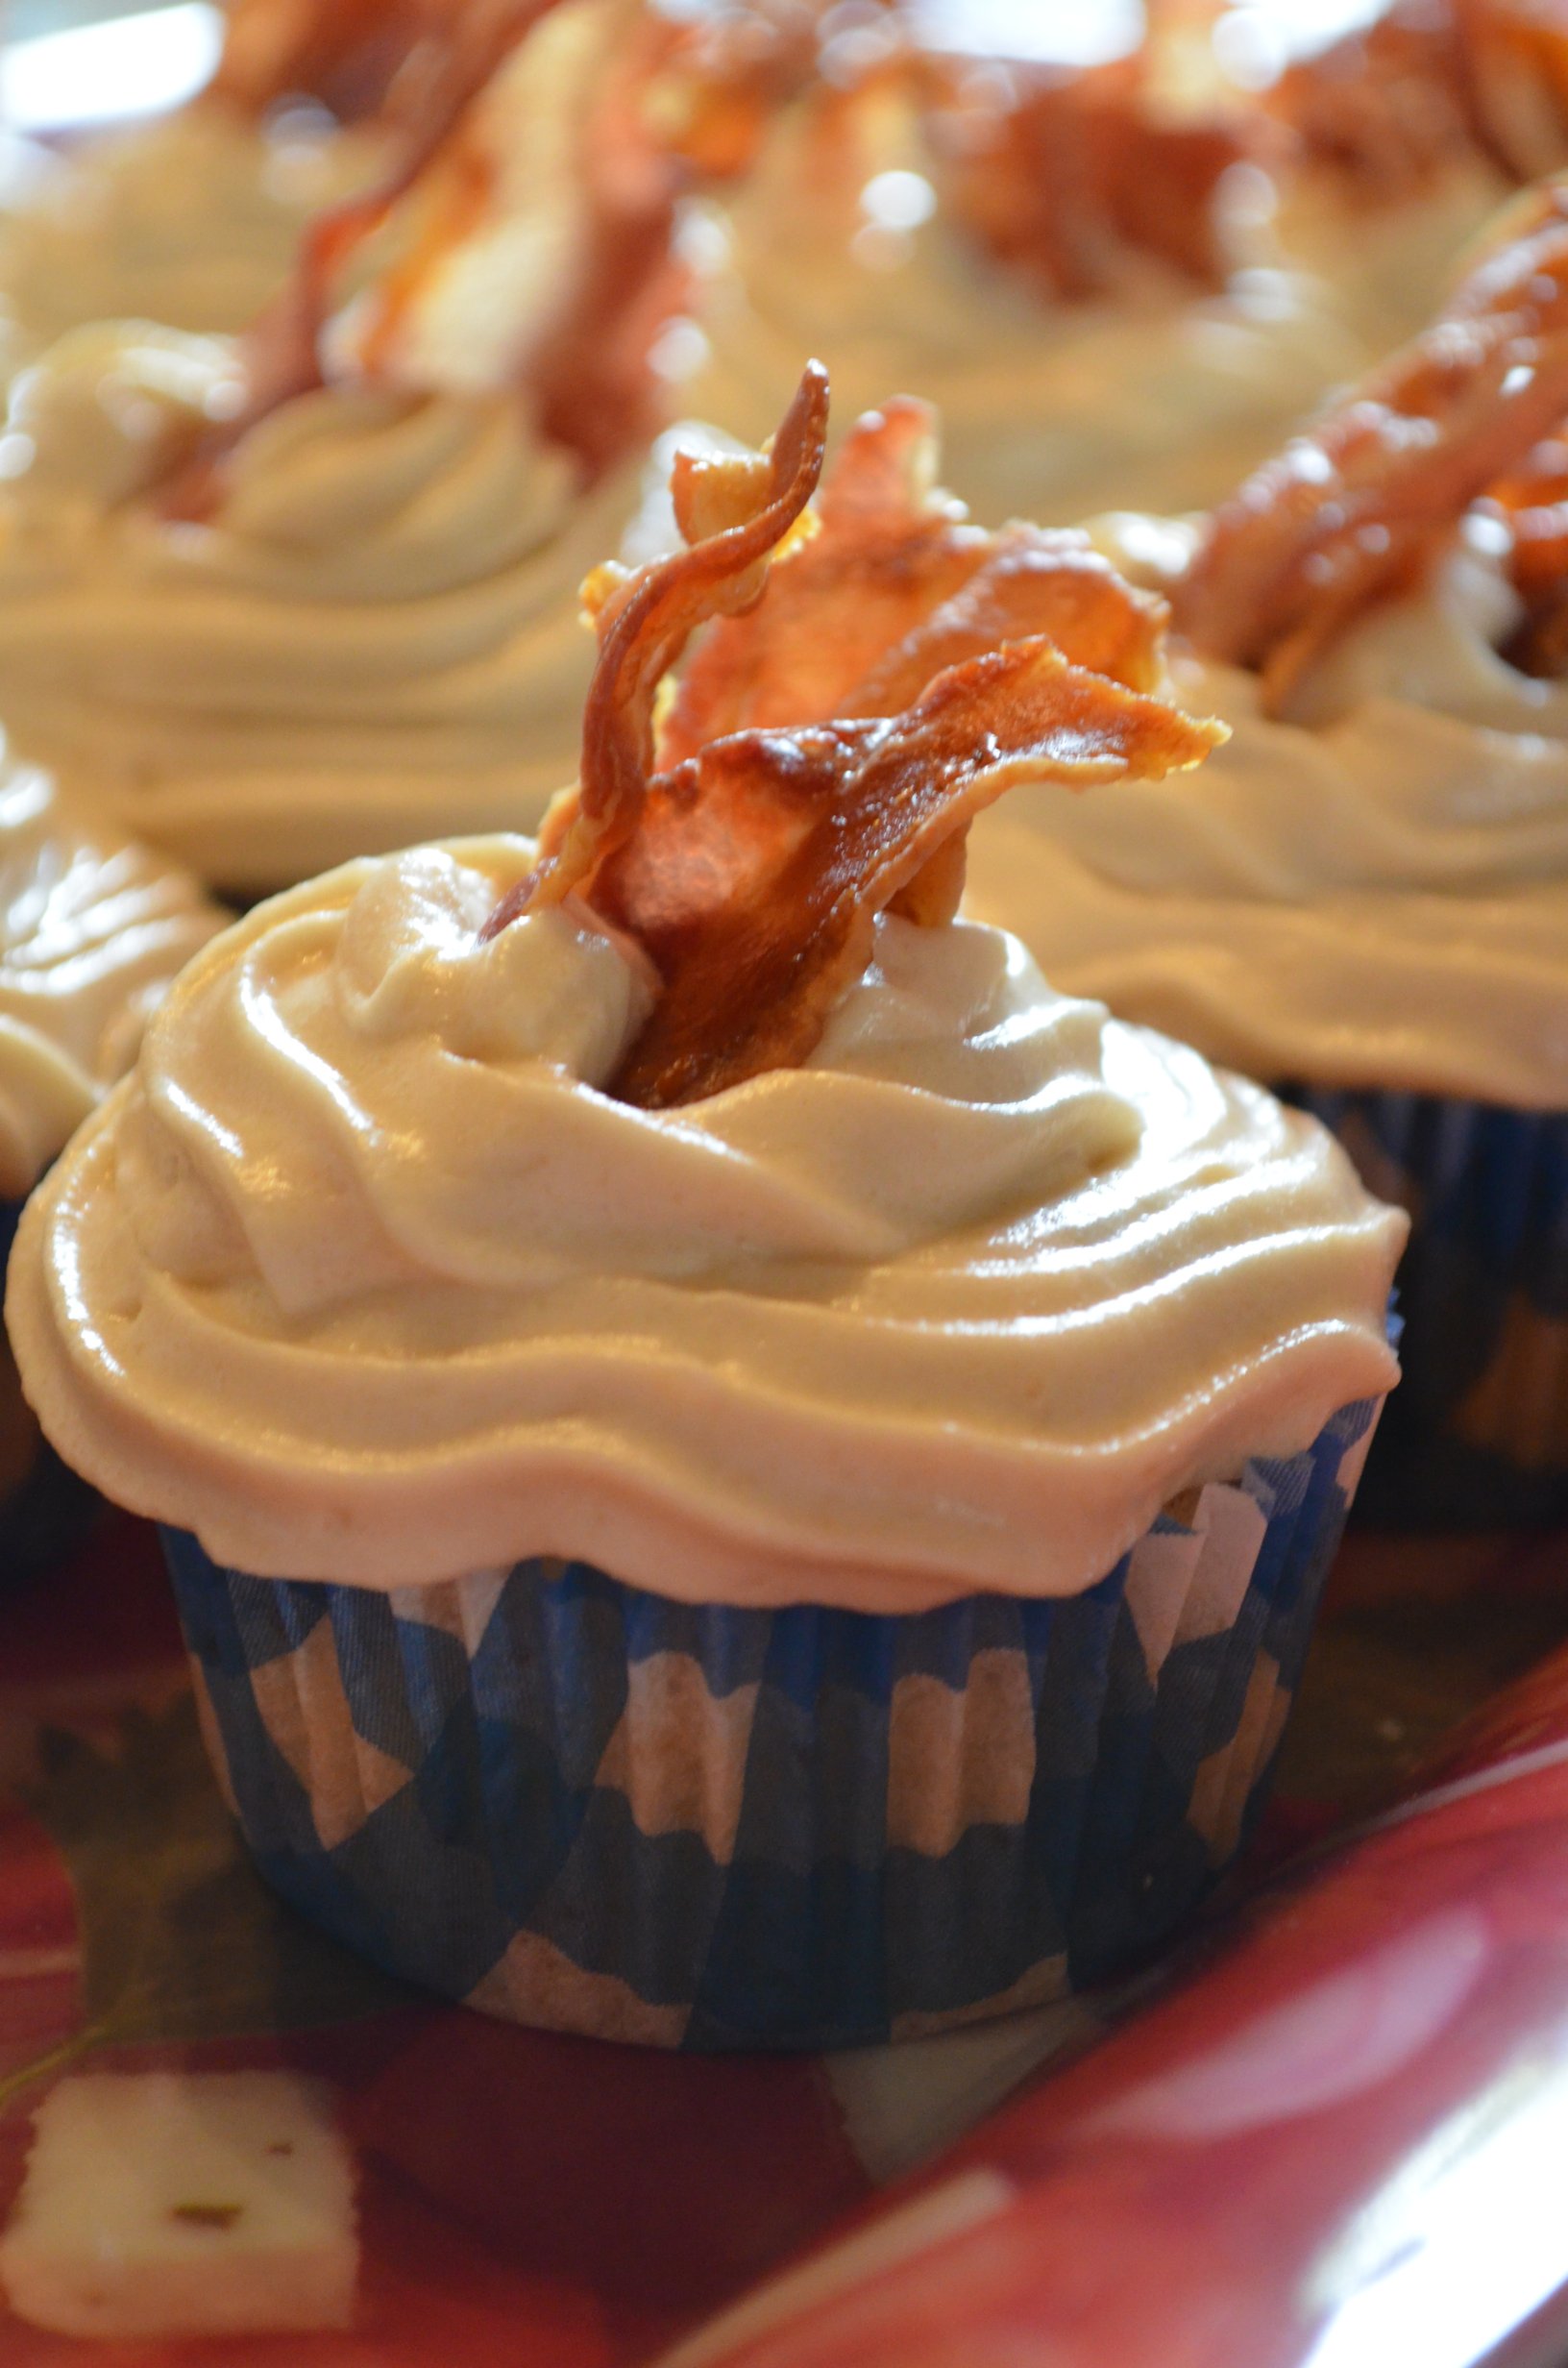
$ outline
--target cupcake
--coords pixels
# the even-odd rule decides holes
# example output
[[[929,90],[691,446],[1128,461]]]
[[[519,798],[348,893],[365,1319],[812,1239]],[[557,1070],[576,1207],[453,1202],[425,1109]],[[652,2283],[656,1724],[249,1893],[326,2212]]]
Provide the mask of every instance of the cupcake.
[[[861,423],[803,531],[824,445],[825,379],[810,371],[771,455],[677,465],[678,554],[589,585],[600,639],[577,784],[532,840],[478,837],[355,863],[259,906],[187,968],[130,1080],[35,1197],[12,1258],[8,1307],[28,1392],[60,1449],[123,1502],[162,1521],[210,1747],[261,1870],[302,1911],[390,1968],[499,2015],[659,2045],[814,2047],[905,2035],[1049,1997],[1158,1943],[1235,1852],[1280,1735],[1324,1571],[1393,1365],[1384,1313],[1405,1221],[1371,1198],[1324,1129],[1180,1047],[1052,992],[1015,939],[955,919],[967,823],[1019,780],[1070,789],[1198,762],[1216,733],[1137,685],[1159,662],[1152,608],[1073,538],[991,539],[922,500],[929,421],[907,403]],[[797,729],[734,721],[809,682],[830,721]],[[674,705],[660,683],[705,624]],[[935,634],[914,630],[935,586],[951,595]]]
[[[1345,327],[1378,358],[1418,332],[1440,304],[1451,282],[1454,257],[1514,189],[1568,160],[1568,34],[1545,12],[1509,0],[1384,0],[1359,23],[1327,42],[1303,12],[1250,8],[1222,10],[1213,38],[1246,80],[1267,84],[1262,102],[1284,131],[1287,146],[1278,160],[1276,231],[1283,255],[1324,284]]]
[[[176,971],[218,927],[221,917],[187,876],[134,845],[103,818],[71,807],[46,776],[0,752],[0,1244],[9,1250],[26,1196],[79,1124],[133,1062],[147,1015]],[[91,1500],[48,1451],[24,1402],[8,1348],[0,1335],[0,1579],[21,1576],[58,1555],[80,1532]]]
[[[254,896],[345,858],[446,831],[535,823],[572,770],[593,645],[576,618],[576,586],[632,507],[657,390],[648,362],[661,307],[677,296],[668,175],[584,201],[570,236],[551,245],[553,279],[514,283],[507,377],[487,386],[443,386],[431,365],[422,306],[466,225],[453,209],[470,185],[465,135],[509,45],[499,39],[478,60],[459,41],[433,85],[391,183],[317,224],[289,294],[240,344],[134,323],[94,324],[61,340],[14,387],[0,504],[0,706],[18,748],[225,891]],[[360,242],[391,212],[394,229],[371,283],[334,312],[341,277]],[[496,274],[486,333],[498,338]]]
[[[1244,164],[1251,132],[1233,92],[1220,104],[1215,85],[1195,103],[1166,90],[1154,45],[1081,65],[1086,28],[1067,11],[1015,12],[1009,21],[1019,57],[987,55],[985,14],[910,1],[879,17],[880,35],[830,13],[817,68],[770,86],[754,154],[714,222],[729,259],[716,274],[701,323],[711,351],[684,398],[693,414],[760,434],[776,415],[803,347],[824,354],[850,417],[894,386],[920,386],[942,410],[948,481],[981,518],[1081,516],[1115,504],[1178,512],[1220,498],[1240,467],[1262,459],[1319,395],[1364,365],[1368,350],[1342,331],[1316,284],[1275,267],[1272,235],[1253,218],[1262,177]]]
[[[106,319],[141,318],[190,332],[237,333],[282,290],[303,233],[320,211],[375,177],[382,151],[381,135],[362,120],[374,114],[415,31],[392,7],[297,9],[284,0],[242,0],[228,12],[224,48],[211,86],[189,106],[166,117],[75,147],[0,214],[0,311],[8,370],[35,358],[71,329]]]
[[[1380,1441],[1365,1499],[1383,1518],[1449,1523],[1561,1518],[1568,1510],[1568,704],[1562,684],[1568,456],[1547,439],[1568,409],[1568,188],[1548,186],[1459,288],[1441,319],[1217,510],[1195,536],[1140,519],[1108,521],[1105,539],[1164,578],[1190,656],[1176,663],[1181,695],[1212,703],[1233,729],[1212,766],[1149,797],[1120,782],[1090,805],[1049,804],[1028,790],[975,833],[970,907],[1048,953],[1057,979],[1303,1098],[1340,1133],[1376,1189],[1409,1208],[1415,1230],[1400,1284],[1407,1379]]]

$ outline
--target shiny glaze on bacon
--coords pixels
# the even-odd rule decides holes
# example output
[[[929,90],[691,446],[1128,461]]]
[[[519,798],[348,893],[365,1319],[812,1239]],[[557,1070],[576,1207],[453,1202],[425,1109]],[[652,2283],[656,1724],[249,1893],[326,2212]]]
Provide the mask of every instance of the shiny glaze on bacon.
[[[1224,732],[1066,654],[1081,648],[1138,681],[1157,678],[1160,604],[1129,590],[1078,539],[979,534],[929,493],[930,418],[921,406],[895,404],[859,423],[823,492],[815,537],[802,532],[826,437],[826,374],[811,366],[768,459],[680,460],[673,490],[687,548],[629,578],[609,570],[588,588],[599,612],[601,655],[587,705],[580,782],[547,817],[537,870],[490,918],[492,935],[529,910],[575,897],[642,949],[660,983],[652,1013],[610,1087],[623,1099],[649,1109],[687,1103],[811,1056],[836,1002],[870,961],[876,916],[892,909],[926,926],[952,920],[963,889],[963,842],[973,817],[1017,782],[1053,780],[1076,787],[1131,774],[1154,779],[1199,762]],[[694,630],[710,626],[662,736],[654,729],[660,684]]]

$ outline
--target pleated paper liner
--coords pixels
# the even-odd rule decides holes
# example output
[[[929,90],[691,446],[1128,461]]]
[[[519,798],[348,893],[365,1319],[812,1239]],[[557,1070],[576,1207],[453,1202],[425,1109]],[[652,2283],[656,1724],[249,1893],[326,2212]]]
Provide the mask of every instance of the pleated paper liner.
[[[1384,1092],[1338,1092],[1290,1085],[1284,1098],[1312,1111],[1343,1142],[1372,1191],[1409,1209],[1412,1239],[1398,1277],[1404,1379],[1388,1405],[1360,1500],[1360,1516],[1372,1523],[1434,1529],[1546,1525],[1568,1519],[1568,1113],[1531,1113],[1465,1099]]]
[[[304,1913],[389,1970],[491,2012],[544,2026],[674,2048],[825,2048],[901,2038],[1048,2000],[1154,1951],[1193,1909],[1238,1849],[1262,1797],[1378,1407],[1346,1409],[1301,1456],[1259,1463],[1168,1510],[1098,1586],[1057,1602],[985,1595],[915,1616],[679,1606],[580,1565],[536,1560],[453,1583],[393,1591],[269,1581],[217,1568],[188,1536],[165,1537],[210,1753],[262,1874]]]
[[[44,1441],[24,1396],[9,1344],[0,1326],[0,1587],[26,1581],[62,1560],[84,1542],[103,1505],[97,1493],[62,1464]],[[0,1276],[9,1259],[23,1203],[0,1200]]]

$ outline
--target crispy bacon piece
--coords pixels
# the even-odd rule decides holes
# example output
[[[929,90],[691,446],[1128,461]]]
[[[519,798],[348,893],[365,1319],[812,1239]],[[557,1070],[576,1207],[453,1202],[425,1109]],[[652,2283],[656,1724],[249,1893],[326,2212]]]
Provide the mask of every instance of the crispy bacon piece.
[[[959,506],[935,491],[937,431],[930,406],[900,396],[857,423],[845,439],[816,506],[819,531],[774,566],[766,602],[740,620],[712,627],[687,666],[660,738],[660,764],[676,765],[721,736],[743,728],[893,714],[907,706],[941,670],[1012,639],[1048,633],[1073,661],[1144,690],[1156,680],[1164,605],[1125,584],[1081,535],[1016,525],[993,536],[968,522]]]
[[[749,606],[763,592],[768,556],[797,521],[820,479],[825,446],[828,398],[827,372],[817,362],[809,364],[765,466],[750,456],[703,460],[678,454],[674,483],[677,518],[689,547],[624,580],[607,570],[590,580],[589,599],[598,609],[600,653],[586,704],[579,786],[553,809],[541,840],[542,865],[492,915],[485,934],[494,935],[531,903],[556,902],[580,885],[634,830],[654,764],[653,715],[658,687],[699,623]]]
[[[440,0],[229,0],[223,52],[208,94],[255,119],[287,98],[316,98],[341,122],[357,122],[379,114],[410,54],[440,21]]]
[[[589,583],[602,644],[585,727],[581,785],[548,817],[537,870],[496,908],[485,934],[573,892],[648,953],[661,995],[611,1090],[644,1108],[685,1103],[811,1054],[836,999],[869,961],[876,915],[892,908],[927,926],[952,919],[963,891],[965,836],[972,817],[1016,781],[1050,779],[1080,786],[1130,773],[1153,778],[1198,762],[1224,733],[1110,676],[1072,662],[1034,619],[1140,681],[1156,679],[1161,606],[1120,584],[1079,539],[978,534],[931,495],[931,422],[923,407],[899,403],[859,424],[821,497],[820,532],[767,561],[797,526],[821,466],[826,420],[826,377],[812,366],[768,460],[677,461],[676,510],[689,548],[627,580],[611,570]],[[653,716],[660,682],[698,623],[709,618],[723,663],[707,667],[655,769]],[[876,683],[886,706],[843,710],[840,699]],[[843,629],[854,645],[848,676],[835,647]],[[858,544],[876,556],[860,575],[850,566]]]
[[[1534,0],[1395,0],[1371,24],[1356,29],[1286,71],[1271,92],[1270,106],[1307,151],[1355,180],[1374,202],[1418,197],[1467,150],[1484,157],[1506,175],[1522,182],[1556,168],[1568,155],[1568,26]]]
[[[1568,185],[1544,185],[1506,245],[1478,263],[1438,323],[1406,347],[1213,514],[1189,570],[1174,588],[1175,622],[1206,654],[1261,668],[1276,705],[1313,655],[1362,609],[1412,580],[1446,543],[1471,502],[1522,460],[1568,411]]]
[[[1508,573],[1524,603],[1525,616],[1502,654],[1524,672],[1554,678],[1568,673],[1568,443],[1557,436],[1539,444],[1518,470],[1489,486],[1481,507],[1500,519],[1508,532]]]
[[[925,79],[934,95],[933,136],[949,160],[945,187],[961,218],[999,260],[1028,272],[1055,298],[1089,298],[1114,284],[1128,250],[1141,250],[1203,285],[1219,285],[1225,277],[1218,207],[1219,181],[1248,150],[1237,125],[1230,122],[1163,123],[1149,108],[1142,58],[1130,58],[1090,69],[1011,66],[1005,75],[985,80],[926,61]]]
[[[634,937],[651,958],[664,989],[611,1089],[623,1099],[651,1109],[701,1099],[767,1070],[802,1063],[817,1046],[834,1005],[870,961],[876,915],[899,903],[927,926],[952,918],[963,886],[962,842],[973,818],[1016,782],[1055,780],[1076,788],[1132,774],[1154,779],[1200,761],[1220,732],[1069,663],[1050,642],[1037,637],[973,657],[939,676],[905,713],[886,720],[820,723],[785,731],[749,730],[719,741],[649,784],[633,830],[594,877],[589,900],[603,918]]]

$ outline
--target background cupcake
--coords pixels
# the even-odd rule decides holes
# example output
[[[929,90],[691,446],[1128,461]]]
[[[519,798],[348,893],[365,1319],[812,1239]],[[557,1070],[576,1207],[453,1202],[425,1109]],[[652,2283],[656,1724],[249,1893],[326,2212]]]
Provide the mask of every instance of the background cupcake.
[[[1361,366],[1367,351],[1337,324],[1321,286],[1279,266],[1273,236],[1254,222],[1260,176],[1234,170],[1247,154],[1257,117],[1218,86],[1168,87],[1162,56],[1120,12],[1111,30],[1134,44],[1115,57],[1092,46],[1097,27],[1067,11],[1019,10],[1006,19],[1015,54],[997,55],[996,16],[912,1],[873,18],[825,15],[821,49],[787,60],[758,108],[754,158],[728,193],[719,228],[730,255],[702,318],[711,355],[685,398],[692,413],[754,437],[775,418],[802,349],[825,356],[851,418],[894,387],[919,387],[942,411],[948,481],[988,524],[1011,515],[1079,516],[1114,503],[1177,511],[1215,499],[1331,386]]]
[[[667,2046],[821,2045],[909,2034],[1045,1997],[1156,1942],[1233,1853],[1280,1734],[1325,1566],[1391,1366],[1383,1311],[1404,1221],[1370,1199],[1323,1130],[1179,1048],[1053,994],[1014,940],[953,920],[967,821],[1016,780],[1087,783],[1197,762],[1214,734],[1130,683],[1158,664],[1150,609],[1075,541],[992,539],[923,505],[925,416],[896,405],[850,437],[817,524],[758,592],[821,468],[826,388],[811,373],[771,456],[678,467],[674,501],[691,547],[631,578],[602,570],[581,783],[532,842],[478,839],[355,864],[258,908],[187,970],[137,1070],[24,1220],[9,1296],[29,1390],[59,1445],[125,1502],[162,1518],[212,1743],[263,1871],[305,1911],[382,1961],[495,2012]],[[811,681],[833,722],[792,731],[732,725],[787,676]],[[660,680],[696,626],[717,622],[653,754]],[[969,648],[907,638],[963,582],[973,595]],[[845,671],[890,661],[880,703],[834,712]],[[76,1324],[61,1295],[73,1268],[93,1321]]]
[[[1563,573],[1559,456],[1544,437],[1568,407],[1563,196],[1549,187],[1518,239],[1481,262],[1438,323],[1189,537],[1137,521],[1110,521],[1108,536],[1169,580],[1177,616],[1204,660],[1176,670],[1182,695],[1213,703],[1234,733],[1203,778],[1147,800],[1118,784],[1093,812],[1021,798],[976,835],[971,904],[1049,950],[1061,979],[1303,1097],[1343,1135],[1374,1185],[1411,1209],[1416,1230],[1401,1281],[1407,1383],[1381,1441],[1367,1495],[1380,1512],[1417,1520],[1559,1517],[1568,1501],[1568,712],[1559,679]]]
[[[224,46],[210,87],[176,113],[71,147],[0,216],[0,316],[6,321],[4,366],[14,370],[73,328],[101,320],[138,318],[191,332],[225,333],[242,330],[284,285],[301,237],[312,218],[381,170],[384,136],[373,123],[420,30],[421,12],[413,7],[294,7],[289,0],[240,0],[226,12]]]
[[[444,288],[464,235],[505,219],[478,132],[495,138],[486,74],[510,57],[511,36],[466,43],[458,23],[390,185],[316,226],[289,298],[237,347],[131,323],[83,329],[55,348],[15,389],[0,536],[0,702],[18,745],[225,888],[256,893],[355,852],[400,845],[436,828],[527,825],[571,773],[592,645],[576,624],[576,584],[630,506],[658,391],[649,351],[684,283],[673,254],[674,184],[660,160],[621,157],[612,188],[595,174],[542,251],[509,248],[518,275],[488,271],[482,329],[506,376],[483,387],[442,385],[423,300]],[[342,265],[389,212],[397,216],[369,288],[329,328]]]
[[[47,777],[0,753],[0,1246],[8,1251],[27,1194],[101,1096],[132,1064],[149,1012],[177,970],[218,927],[222,918],[188,876],[125,840],[104,818],[70,807]],[[37,1425],[23,1402],[8,1346],[0,1337],[0,1573],[12,1579],[39,1566],[77,1534],[90,1500],[41,1444]]]

